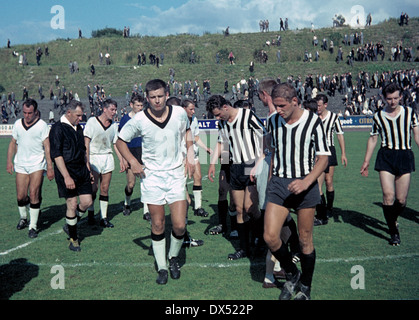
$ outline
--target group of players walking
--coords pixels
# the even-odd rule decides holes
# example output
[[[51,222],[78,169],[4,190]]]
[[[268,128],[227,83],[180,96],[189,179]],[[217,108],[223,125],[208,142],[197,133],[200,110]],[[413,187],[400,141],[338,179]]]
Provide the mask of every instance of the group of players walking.
[[[334,193],[333,177],[335,167],[338,163],[334,142],[335,132],[340,146],[342,165],[348,165],[342,127],[336,114],[327,110],[327,95],[319,94],[314,102],[315,112],[303,108],[311,102],[301,104],[293,86],[268,79],[261,81],[258,96],[268,109],[266,126],[250,109],[234,105],[219,95],[213,95],[207,100],[206,108],[218,120],[218,142],[212,151],[199,138],[199,131],[192,101],[168,103],[167,84],[157,78],[146,84],[146,97],[149,107],[144,109],[144,96],[133,95],[131,102],[132,111],[123,118],[119,124],[113,122],[117,107],[116,102],[110,99],[105,102],[101,116],[89,118],[83,129],[80,123],[83,113],[83,104],[74,100],[68,104],[65,114],[51,128],[40,118],[35,99],[23,103],[23,118],[15,123],[7,156],[7,172],[16,172],[17,201],[20,218],[17,229],[29,228],[29,237],[37,237],[37,223],[42,201],[41,189],[45,170],[50,181],[55,178],[59,197],[66,200],[66,222],[64,229],[69,238],[69,248],[74,251],[81,251],[77,228],[78,223],[87,210],[89,224],[96,224],[93,204],[99,191],[100,225],[106,228],[114,227],[107,217],[110,184],[114,165],[113,149],[119,160],[121,172],[126,172],[127,179],[123,212],[125,216],[131,213],[131,200],[137,176],[140,180],[144,218],[151,221],[151,240],[158,273],[156,283],[167,284],[169,272],[172,279],[180,278],[178,255],[183,244],[201,245],[202,241],[191,238],[186,228],[188,207],[191,202],[186,186],[187,178],[193,179],[194,211],[196,215],[208,216],[202,206],[202,177],[198,154],[199,146],[212,156],[207,175],[212,182],[216,175],[216,164],[221,161],[221,169],[219,173],[220,195],[218,203],[219,224],[210,230],[211,234],[225,233],[227,229],[226,217],[229,210],[226,194],[230,191],[236,214],[235,219],[239,240],[239,249],[228,256],[231,261],[249,256],[250,233],[268,246],[265,288],[273,284],[274,264],[279,265],[285,280],[279,299],[309,299],[316,257],[313,241],[313,226],[326,224],[333,209]],[[411,137],[419,147],[419,130],[418,117],[410,106],[400,106],[401,90],[396,83],[391,83],[381,90],[387,104],[385,108],[375,113],[361,174],[367,176],[372,155],[380,135],[381,143],[374,169],[379,172],[383,196],[383,213],[389,229],[390,245],[400,245],[400,237],[397,220],[406,205],[411,172],[415,171]],[[165,205],[169,205],[172,225],[168,255],[166,255],[165,216]],[[291,210],[298,214],[297,226],[290,214]],[[322,188],[324,181],[326,185],[325,197]],[[301,271],[297,268],[296,261],[300,261]]]

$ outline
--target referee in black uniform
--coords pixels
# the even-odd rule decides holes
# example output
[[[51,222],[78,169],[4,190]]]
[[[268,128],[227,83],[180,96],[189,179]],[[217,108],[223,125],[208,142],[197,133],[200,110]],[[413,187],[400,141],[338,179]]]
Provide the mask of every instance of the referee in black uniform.
[[[397,220],[402,213],[405,207],[411,178],[411,173],[415,171],[415,164],[413,151],[411,149],[411,142],[412,134],[417,145],[419,146],[419,129],[418,116],[411,107],[400,105],[401,93],[401,89],[396,83],[392,82],[383,88],[382,93],[386,102],[384,109],[378,111],[374,114],[371,132],[367,143],[367,147],[363,164],[360,171],[363,176],[368,176],[369,165],[373,152],[378,140],[378,134],[381,138],[381,147],[378,151],[374,169],[379,172],[379,176],[383,194],[383,204],[382,206],[385,219],[389,229],[390,238],[389,243],[395,247],[401,244]]]

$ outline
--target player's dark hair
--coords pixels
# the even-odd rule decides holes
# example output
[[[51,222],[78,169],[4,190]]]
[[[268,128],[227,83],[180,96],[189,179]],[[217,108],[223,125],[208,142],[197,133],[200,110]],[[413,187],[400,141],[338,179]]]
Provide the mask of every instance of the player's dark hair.
[[[117,102],[115,100],[111,99],[106,99],[103,104],[103,108],[109,108],[109,106],[114,105],[117,109]]]
[[[146,94],[148,95],[149,92],[152,91],[158,90],[162,88],[163,88],[166,93],[167,91],[167,85],[163,80],[159,79],[154,79],[149,81],[148,81],[146,85]]]
[[[84,112],[84,104],[83,106],[82,102],[78,101],[74,99],[72,100],[68,103],[66,107],[66,111],[72,110],[71,111],[77,110],[75,109],[78,107],[80,107]]]
[[[188,99],[184,99],[181,104],[182,107],[185,108],[190,104],[196,105],[195,104],[193,101],[194,100]]]
[[[247,108],[251,109],[252,105],[251,104],[248,100],[239,100],[237,101],[233,104],[234,109],[235,108]]]
[[[180,106],[181,104],[181,100],[179,98],[175,97],[169,97],[166,102],[166,105],[173,106],[173,105]]]
[[[387,85],[383,88],[382,93],[385,99],[388,94],[392,94],[397,91],[399,91],[399,95],[401,96],[402,91],[400,86],[395,82],[391,82],[391,83]]]
[[[220,95],[212,95],[208,100],[206,104],[206,110],[212,113],[212,110],[217,108],[220,109],[221,109],[223,105],[227,105],[231,106],[231,102],[227,100],[223,97]]]
[[[34,111],[37,111],[38,105],[36,101],[36,100],[30,98],[28,99],[23,102],[23,106],[25,106],[29,108],[31,106],[35,107],[34,108]]]
[[[275,86],[272,91],[272,95],[271,93],[272,99],[274,99],[280,97],[290,102],[293,98],[297,98],[297,94],[296,90],[293,85],[292,85],[288,83],[282,83],[275,85]]]
[[[328,97],[324,94],[317,94],[315,99],[317,100],[315,101],[321,101],[319,100],[323,101],[324,104],[327,104],[328,102]]]
[[[318,108],[317,105],[317,101],[314,99],[304,100],[303,105],[304,109],[306,109],[315,113],[317,113]]]
[[[144,96],[136,92],[134,92],[131,97],[130,102],[131,103],[140,102],[138,103],[143,103],[144,101]]]

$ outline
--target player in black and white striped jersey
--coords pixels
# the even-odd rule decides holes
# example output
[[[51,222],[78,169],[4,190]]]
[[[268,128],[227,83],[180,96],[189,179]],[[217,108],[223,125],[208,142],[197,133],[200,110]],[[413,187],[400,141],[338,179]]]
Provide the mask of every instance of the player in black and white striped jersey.
[[[397,220],[405,208],[410,185],[411,173],[415,171],[415,162],[411,144],[412,133],[417,146],[419,146],[419,124],[417,115],[411,107],[405,106],[401,106],[400,102],[402,90],[397,84],[393,82],[384,87],[382,93],[386,102],[385,108],[375,113],[373,119],[373,124],[368,142],[364,160],[361,169],[362,176],[368,176],[369,163],[378,140],[378,134],[381,138],[381,147],[378,151],[374,169],[379,172],[380,181],[383,193],[383,213],[389,229],[390,239],[389,243],[394,246],[401,245],[400,237]]]
[[[233,260],[243,258],[249,255],[250,217],[253,217],[252,226],[260,225],[260,236],[262,236],[262,220],[260,220],[260,212],[258,206],[258,195],[255,183],[250,180],[250,172],[257,161],[263,154],[263,139],[266,133],[263,123],[251,110],[242,108],[234,108],[231,103],[219,95],[213,95],[207,102],[206,108],[219,120],[218,127],[219,137],[208,171],[208,177],[213,183],[215,175],[215,164],[221,156],[222,147],[224,143],[228,143],[232,163],[230,167],[230,184],[237,213],[237,227],[240,243],[240,247],[234,254],[229,254],[228,259]]]
[[[341,152],[341,162],[344,167],[347,167],[346,146],[345,148],[344,132],[341,123],[337,114],[328,110],[327,111],[328,99],[325,94],[319,94],[316,96],[317,106],[317,114],[322,119],[327,141],[331,154],[329,158],[329,163],[324,173],[320,176],[318,180],[321,198],[321,202],[316,209],[317,212],[314,225],[323,225],[328,223],[328,213],[332,215],[333,206],[335,195],[334,183],[333,183],[335,167],[338,165],[336,150],[334,143],[334,134],[336,133]],[[325,181],[326,188],[326,196],[325,198],[322,188]]]
[[[321,119],[314,113],[300,108],[296,91],[294,87],[286,82],[275,86],[272,92],[272,101],[276,109],[277,113],[271,116],[268,123],[268,131],[272,137],[272,145],[274,149],[272,160],[272,177],[269,182],[267,190],[267,203],[265,212],[264,239],[275,258],[280,262],[281,266],[285,271],[287,280],[279,298],[286,300],[291,299],[294,293],[298,289],[295,299],[310,299],[311,285],[316,256],[313,241],[313,227],[315,208],[320,201],[320,195],[317,180],[326,167],[328,162],[329,151]],[[295,209],[298,216],[298,226],[301,249],[301,254],[300,258],[302,274],[292,261],[292,257],[286,245],[281,239],[281,233],[283,225],[291,209]]]

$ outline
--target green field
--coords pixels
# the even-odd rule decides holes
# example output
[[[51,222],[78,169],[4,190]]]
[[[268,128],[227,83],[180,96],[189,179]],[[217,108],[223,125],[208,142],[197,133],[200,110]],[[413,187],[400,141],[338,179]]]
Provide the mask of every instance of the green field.
[[[218,183],[212,183],[206,178],[203,182],[203,206],[210,214],[208,218],[194,217],[191,208],[188,229],[193,237],[203,239],[205,243],[203,247],[181,249],[182,277],[178,280],[169,279],[168,285],[160,286],[155,283],[157,274],[154,267],[154,258],[150,249],[150,224],[143,219],[139,201],[139,184],[135,190],[135,211],[129,216],[123,216],[121,211],[124,198],[125,175],[115,171],[111,185],[109,215],[116,228],[103,230],[100,226],[90,227],[82,219],[80,231],[82,252],[77,253],[69,250],[66,235],[62,230],[65,212],[64,202],[58,198],[55,181],[44,180],[42,214],[39,220],[40,233],[37,239],[29,239],[27,229],[21,231],[15,230],[19,217],[17,209],[14,177],[6,172],[6,155],[9,138],[1,138],[0,143],[0,194],[0,228],[1,232],[0,253],[0,298],[15,300],[243,300],[278,300],[279,289],[262,289],[265,263],[264,256],[230,262],[226,256],[234,251],[234,243],[219,235],[213,236],[204,233],[217,222]],[[419,251],[418,247],[419,197],[419,181],[417,172],[413,174],[407,208],[399,220],[402,243],[400,247],[391,247],[387,242],[389,237],[381,208],[382,195],[377,173],[373,171],[367,179],[359,174],[365,150],[368,132],[347,131],[345,135],[349,165],[345,169],[341,164],[337,167],[335,177],[335,218],[329,220],[329,224],[314,228],[314,239],[317,255],[316,267],[313,280],[312,300],[419,300]],[[64,289],[52,289],[58,266],[64,273]],[[364,289],[353,289],[351,285],[359,274],[360,267],[364,272]],[[416,166],[418,167],[419,152],[415,144]],[[206,176],[207,165],[203,165],[203,176]],[[96,200],[96,212],[100,208]],[[168,214],[167,223],[171,220]]]

